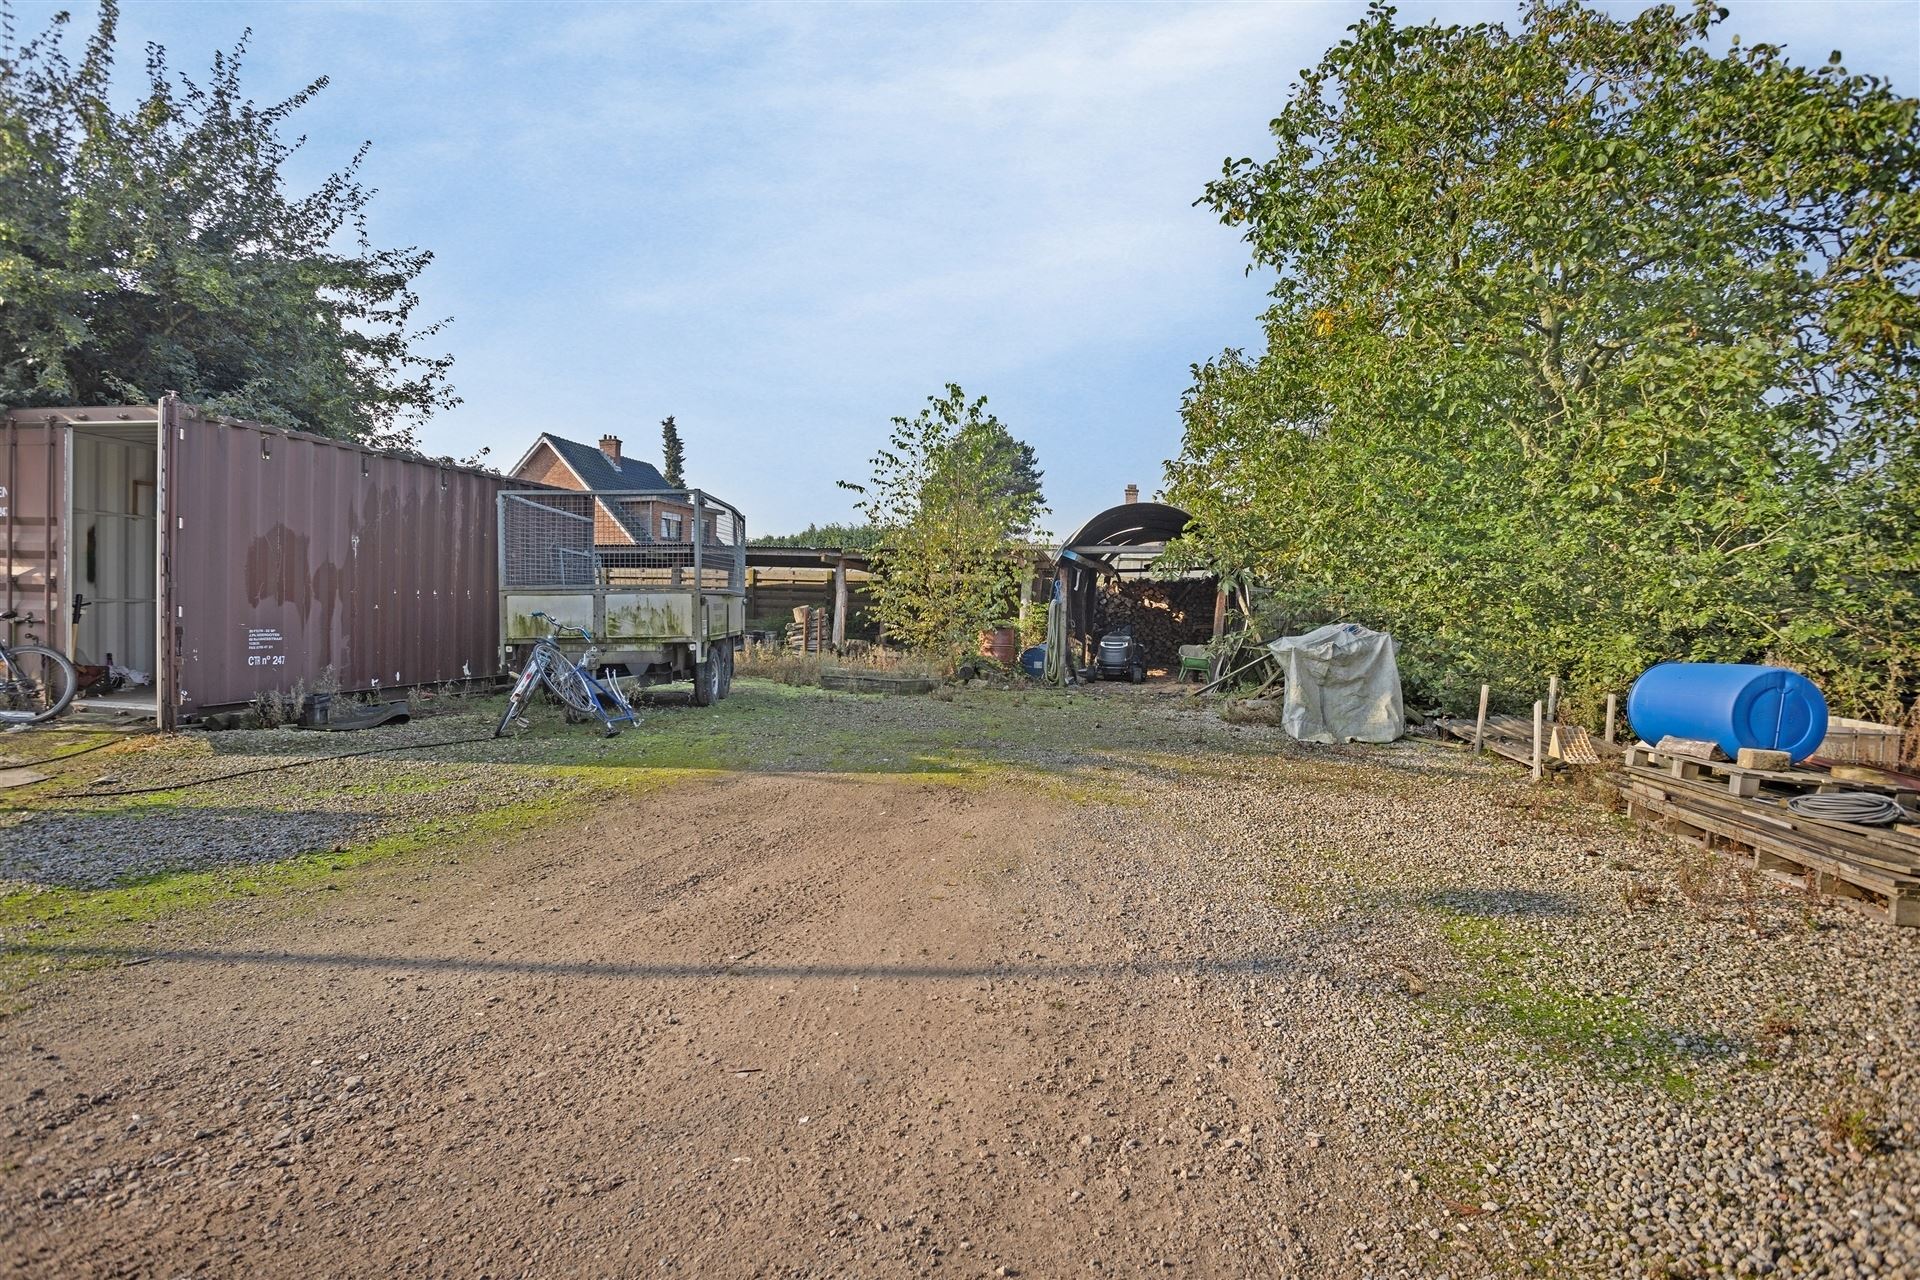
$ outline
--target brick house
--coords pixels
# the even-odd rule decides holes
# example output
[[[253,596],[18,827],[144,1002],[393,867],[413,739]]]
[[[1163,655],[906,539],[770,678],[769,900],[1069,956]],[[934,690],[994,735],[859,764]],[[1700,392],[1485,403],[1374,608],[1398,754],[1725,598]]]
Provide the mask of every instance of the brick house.
[[[517,480],[575,490],[661,492],[674,493],[661,473],[650,463],[623,455],[621,438],[604,434],[597,447],[544,432],[508,474]],[[666,496],[644,500],[622,501],[600,500],[596,505],[595,545],[607,550],[657,543],[685,543],[691,541],[692,508],[689,503]],[[709,541],[713,532],[709,518]]]

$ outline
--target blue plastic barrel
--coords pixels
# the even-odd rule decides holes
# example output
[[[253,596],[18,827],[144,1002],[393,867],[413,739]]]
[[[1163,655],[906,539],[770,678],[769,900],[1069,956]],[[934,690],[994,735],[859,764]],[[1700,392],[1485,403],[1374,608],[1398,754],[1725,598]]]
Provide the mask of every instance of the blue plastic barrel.
[[[1715,742],[1732,759],[1742,747],[1785,750],[1796,762],[1812,754],[1825,737],[1829,719],[1826,701],[1817,686],[1797,673],[1773,666],[1673,662],[1656,665],[1641,676],[1629,693],[1626,713],[1637,737],[1655,745],[1667,735]]]
[[[1019,657],[1019,664],[1032,679],[1043,679],[1046,653],[1046,645],[1038,645],[1027,648]]]

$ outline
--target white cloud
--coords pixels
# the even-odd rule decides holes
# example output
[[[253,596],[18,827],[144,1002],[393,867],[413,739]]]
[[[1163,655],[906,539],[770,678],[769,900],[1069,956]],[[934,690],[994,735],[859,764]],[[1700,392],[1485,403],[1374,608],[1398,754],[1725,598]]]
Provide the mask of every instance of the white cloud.
[[[1227,156],[1265,151],[1265,128],[1296,76],[1364,12],[1353,3],[1142,5],[695,5],[219,4],[128,6],[123,19],[131,50],[157,36],[186,68],[255,26],[249,85],[266,99],[326,72],[334,82],[298,124],[315,135],[303,164],[332,165],[370,136],[375,235],[384,241],[430,245],[439,257],[422,281],[425,314],[457,316],[447,335],[467,405],[430,425],[425,442],[436,451],[515,457],[538,427],[596,432],[630,409],[629,444],[646,452],[658,417],[678,414],[699,479],[746,506],[756,528],[795,527],[846,513],[833,479],[858,474],[894,415],[951,379],[988,396],[1039,451],[1062,528],[1136,481],[1151,490],[1179,439],[1175,413],[1189,363],[1253,338],[1261,294],[1236,235],[1190,205]],[[1911,1],[1812,5],[1733,0],[1733,28],[1819,61],[1832,46],[1916,89],[1916,11]],[[1512,20],[1517,4],[1404,4],[1403,20]],[[20,25],[30,27],[54,6],[25,0]]]

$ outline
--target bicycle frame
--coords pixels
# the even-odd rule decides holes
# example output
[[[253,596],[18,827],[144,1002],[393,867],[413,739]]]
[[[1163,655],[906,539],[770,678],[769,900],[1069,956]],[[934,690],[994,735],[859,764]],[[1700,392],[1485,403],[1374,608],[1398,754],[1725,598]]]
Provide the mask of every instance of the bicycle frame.
[[[549,635],[537,641],[511,696],[509,709],[522,706],[537,682],[544,682],[553,693],[576,712],[597,717],[609,737],[618,732],[617,724],[638,722],[636,713],[615,682],[598,678],[592,669],[596,651],[591,645],[592,636],[582,629],[565,627],[544,614],[535,614],[552,625]],[[578,662],[570,661],[556,642],[569,631],[589,640],[589,646]],[[583,690],[591,706],[581,706],[574,694]],[[580,681],[579,690],[568,689],[567,684],[572,678]],[[556,676],[555,667],[569,672],[567,676]]]

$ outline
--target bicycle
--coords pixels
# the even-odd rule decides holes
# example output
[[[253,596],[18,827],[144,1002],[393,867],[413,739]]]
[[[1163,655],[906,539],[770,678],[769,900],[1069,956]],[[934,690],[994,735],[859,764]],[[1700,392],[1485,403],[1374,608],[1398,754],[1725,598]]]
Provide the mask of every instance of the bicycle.
[[[37,644],[15,645],[0,641],[0,723],[23,725],[48,720],[64,711],[74,698],[78,689],[78,676],[72,662],[64,655],[51,648]],[[0,623],[34,625],[32,616],[22,618],[16,610],[9,609],[0,614]]]
[[[542,683],[574,714],[599,720],[607,737],[617,736],[620,723],[637,723],[636,714],[614,680],[598,678],[592,671],[599,652],[592,644],[592,634],[583,628],[565,626],[542,611],[530,615],[551,625],[550,635],[537,641],[515,685],[502,718],[493,736],[504,737],[515,721],[519,720],[536,686]],[[559,647],[557,641],[565,634],[576,634],[590,643],[576,664]]]

